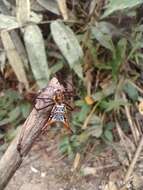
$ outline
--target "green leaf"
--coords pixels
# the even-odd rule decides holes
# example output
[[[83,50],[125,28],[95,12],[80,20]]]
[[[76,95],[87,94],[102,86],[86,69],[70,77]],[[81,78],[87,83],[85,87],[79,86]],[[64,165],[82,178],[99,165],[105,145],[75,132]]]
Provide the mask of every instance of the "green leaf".
[[[72,159],[74,157],[74,153],[72,147],[70,146],[68,146],[68,151],[67,151],[69,159]]]
[[[81,107],[85,104],[85,101],[83,100],[76,100],[75,103],[76,106]]]
[[[73,148],[76,148],[80,146],[80,142],[78,138],[78,135],[72,135],[70,140],[71,140]]]
[[[6,116],[8,112],[9,111],[1,109],[0,114],[0,120],[2,120],[5,116],[6,118]]]
[[[59,147],[61,152],[63,153],[67,152],[68,148],[69,145],[70,147],[69,138],[68,137],[64,137],[60,140]]]
[[[79,43],[75,35],[71,29],[62,22],[60,20],[56,20],[51,23],[51,31],[53,38],[56,43],[69,64],[69,65],[75,72],[79,77],[79,78],[83,79],[82,67],[81,64],[83,57],[83,52]]]
[[[109,123],[105,124],[104,128],[108,130],[113,130],[111,129],[115,128],[115,123],[113,122],[107,122]]]
[[[111,31],[110,34],[108,28],[105,23],[106,22],[101,22],[96,25],[98,26],[93,26],[91,29],[92,37],[96,39],[102,46],[112,51],[113,53],[114,51],[114,46],[112,40]]]
[[[18,131],[19,130],[13,129],[12,129],[8,131],[5,136],[6,141],[8,142],[12,140],[13,140],[16,135]]]
[[[117,99],[119,100],[109,100],[108,102],[104,100],[105,101],[102,101],[100,106],[105,109],[106,112],[113,111],[111,110],[116,110],[120,108],[120,106],[126,105],[128,103],[126,102],[122,99]]]
[[[79,143],[80,144],[87,142],[88,138],[89,138],[90,134],[85,131],[83,132],[79,135],[77,136],[77,140]]]
[[[21,95],[16,91],[11,89],[4,91],[5,95],[4,97],[7,99],[12,100],[10,101],[14,101],[21,100],[22,99]]]
[[[50,68],[51,74],[54,74],[63,68],[63,64],[64,63],[60,62],[54,65]]]
[[[100,101],[106,97],[110,96],[110,95],[114,94],[114,93],[116,89],[116,85],[114,82],[110,83],[105,87],[103,88],[105,89],[98,92],[96,92],[96,93],[92,95],[92,97],[94,100],[95,101]]]
[[[89,106],[86,104],[84,104],[81,108],[80,112],[77,113],[76,117],[78,121],[79,122],[83,122],[85,119],[90,110],[90,106]]]
[[[4,119],[1,121],[0,122],[0,126],[5,125],[14,121],[20,116],[20,107],[17,107],[14,109],[10,112],[9,111],[8,117]]]
[[[119,52],[119,54],[121,58],[121,60],[124,60],[126,55],[127,41],[125,38],[121,38],[118,42],[117,48]]]
[[[50,76],[50,71],[48,67],[48,63],[47,61],[45,48],[44,44],[44,40],[42,36],[42,34],[40,28],[36,25],[32,24],[34,25],[27,25],[25,28],[24,39],[30,63],[33,74],[39,87],[42,88],[46,86],[49,80]]]
[[[17,21],[15,17],[10,16],[2,14],[0,14],[0,30],[6,29],[5,30],[13,29],[19,27],[19,23]]]
[[[88,126],[86,130],[86,132],[87,134],[98,138],[102,135],[103,129],[103,125],[102,120],[99,116],[95,115],[93,115],[90,120],[88,124]]]
[[[104,135],[107,140],[111,142],[113,141],[113,135],[112,131],[107,129],[107,130],[104,131]]]
[[[111,62],[112,74],[114,79],[116,80],[118,75],[119,69],[122,63],[123,65],[125,58],[126,54],[127,40],[125,38],[121,38],[123,39],[120,39],[114,52],[112,61]]]
[[[126,92],[130,99],[133,99],[131,100],[136,101],[138,99],[139,95],[137,89],[130,83],[126,83],[123,88],[124,91]]]
[[[47,0],[37,0],[38,3],[47,10],[55,14],[60,15],[59,6],[58,8],[58,3],[54,0],[55,1]]]
[[[104,18],[112,14],[113,12],[126,9],[132,8],[136,6],[141,4],[142,2],[143,4],[143,0],[110,0],[106,7],[106,9],[102,17],[103,18]]]
[[[22,112],[23,118],[25,118],[26,119],[29,114],[31,109],[31,105],[27,102],[23,102],[25,103],[20,104],[21,114]]]

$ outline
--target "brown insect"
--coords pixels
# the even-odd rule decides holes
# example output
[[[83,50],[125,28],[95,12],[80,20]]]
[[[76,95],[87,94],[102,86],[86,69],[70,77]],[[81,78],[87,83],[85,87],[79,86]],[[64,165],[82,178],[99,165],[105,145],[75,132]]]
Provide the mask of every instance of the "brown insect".
[[[65,101],[64,91],[63,93],[62,91],[58,89],[58,90],[55,91],[55,94],[52,99],[48,98],[43,98],[37,97],[37,99],[41,99],[45,100],[47,105],[43,107],[38,109],[36,108],[37,111],[44,109],[50,106],[54,106],[53,107],[51,111],[50,115],[46,124],[43,128],[44,131],[47,127],[48,126],[54,123],[58,122],[63,123],[64,127],[70,132],[72,132],[71,128],[70,128],[67,116],[67,110],[71,111],[74,109],[66,102]]]

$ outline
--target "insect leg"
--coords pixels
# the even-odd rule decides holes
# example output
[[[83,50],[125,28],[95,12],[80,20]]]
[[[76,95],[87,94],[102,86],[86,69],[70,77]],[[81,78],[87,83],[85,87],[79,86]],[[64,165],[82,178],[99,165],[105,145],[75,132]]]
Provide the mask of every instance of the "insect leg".
[[[70,133],[74,133],[73,132],[66,117],[66,115],[64,115],[64,122],[63,122],[65,129],[69,131]]]
[[[52,103],[50,104],[49,104],[45,106],[40,108],[36,108],[36,106],[33,107],[38,111],[42,110],[50,106],[52,106],[56,103]],[[51,100],[51,102],[52,102],[52,101]],[[50,103],[50,102],[49,101],[49,103]]]
[[[53,115],[53,114],[52,112],[47,122],[43,127],[42,130],[42,134],[46,132],[48,130],[46,130],[48,126],[49,126],[55,121],[52,121]]]
[[[37,97],[36,99],[44,100],[49,100],[53,101],[53,99],[51,98]],[[48,103],[45,101],[44,101],[44,102]],[[49,102],[50,101],[48,101],[48,102]]]
[[[66,107],[69,111],[73,111],[73,109],[67,102],[63,102],[66,106]]]

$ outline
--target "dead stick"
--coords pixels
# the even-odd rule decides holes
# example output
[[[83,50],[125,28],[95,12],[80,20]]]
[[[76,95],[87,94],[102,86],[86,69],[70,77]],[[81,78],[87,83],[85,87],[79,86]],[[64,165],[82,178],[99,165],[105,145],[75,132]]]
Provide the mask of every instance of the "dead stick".
[[[143,134],[142,136],[138,146],[134,156],[130,165],[126,174],[124,181],[125,184],[129,179],[134,169],[136,163],[139,157],[143,147]]]
[[[25,132],[21,140],[21,157],[17,149],[17,147],[21,134],[18,134],[17,136],[10,145],[0,161],[0,190],[2,190],[5,188],[9,181],[12,177],[21,164],[23,160],[24,156],[26,156],[36,138],[41,134],[42,130],[42,128],[47,120],[49,113],[50,115],[51,107],[47,107],[47,108],[40,111],[35,110],[34,108],[31,113],[27,119],[22,127],[21,131],[25,131]],[[47,88],[42,92],[41,91],[40,97],[48,98],[52,98],[56,89],[60,89],[60,91],[63,87],[61,86],[56,78],[53,78],[50,82]],[[38,101],[37,99],[36,107],[40,108],[40,107],[45,105],[44,101],[39,99]]]

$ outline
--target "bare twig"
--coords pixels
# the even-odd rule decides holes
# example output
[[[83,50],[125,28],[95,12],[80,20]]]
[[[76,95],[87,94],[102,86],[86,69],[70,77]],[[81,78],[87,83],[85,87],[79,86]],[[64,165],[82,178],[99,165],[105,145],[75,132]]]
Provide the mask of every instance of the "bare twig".
[[[68,12],[66,2],[66,0],[57,0],[58,5],[61,13],[63,17],[63,18],[65,21],[68,20]]]
[[[143,147],[143,135],[142,135],[140,140],[138,144],[138,146],[135,153],[130,165],[125,176],[124,180],[124,184],[127,184],[128,181],[130,181],[131,175],[134,169],[136,163],[139,157]]]
[[[95,105],[94,106],[89,114],[85,120],[84,125],[83,123],[82,129],[86,129],[89,122],[93,114],[98,106],[98,103]]]
[[[138,136],[137,133],[138,135],[137,127],[136,129],[132,120],[131,113],[130,115],[130,110],[128,106],[128,105],[123,106],[125,107],[125,110],[126,116],[128,120],[129,125],[132,133],[135,144],[137,145],[138,140]],[[123,99],[127,102],[127,100],[125,94],[121,94],[123,95]]]
[[[138,159],[138,157],[139,157],[143,147],[143,134],[142,136],[137,149],[131,163],[125,176],[124,183],[126,183],[129,179],[134,169],[136,163]]]
[[[32,146],[33,143],[37,137],[41,134],[43,126],[44,126],[46,122],[52,108],[50,106],[45,109],[40,110],[42,111],[38,111],[35,109],[33,109],[29,116],[22,127],[21,131],[23,135],[22,136],[20,132],[8,148],[4,155],[0,161],[0,190],[3,190],[9,181],[21,164],[24,156],[26,156]],[[63,86],[61,85],[60,84],[56,78],[53,78],[50,82],[47,88],[44,89],[39,96],[45,98],[52,98],[56,89],[58,89],[63,90]],[[44,106],[46,104],[45,103],[42,99],[38,99],[36,104],[36,108],[40,108]],[[19,141],[20,143],[20,154],[17,149],[17,148]]]
[[[129,145],[127,145],[127,141],[129,143],[130,142],[130,146],[132,146],[132,150],[136,149],[135,148],[134,145],[130,140],[128,137],[127,139],[127,137],[121,128],[116,118],[116,125],[117,131],[121,140],[121,141],[124,146],[126,152],[128,156],[129,161],[131,161],[132,155],[132,153],[128,147],[129,147]]]

